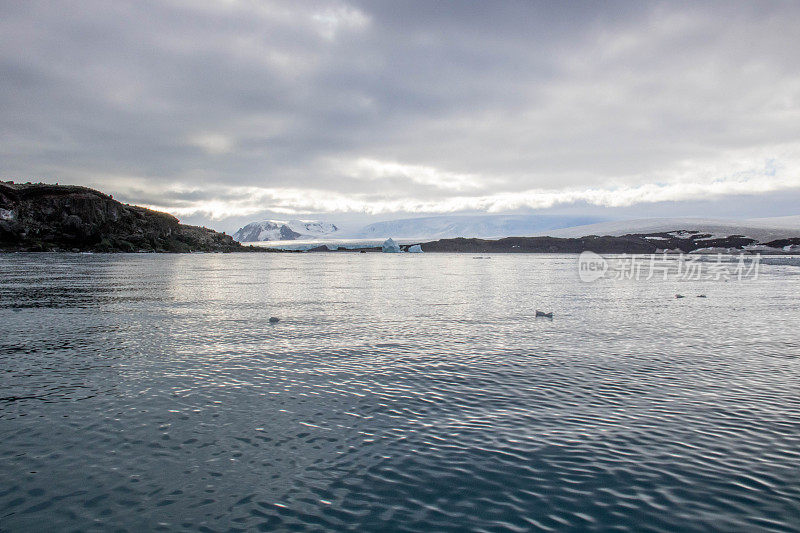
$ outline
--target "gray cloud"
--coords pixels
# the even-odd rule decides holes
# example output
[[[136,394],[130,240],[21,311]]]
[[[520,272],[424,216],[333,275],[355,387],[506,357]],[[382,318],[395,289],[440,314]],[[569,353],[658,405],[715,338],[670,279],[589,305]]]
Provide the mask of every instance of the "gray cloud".
[[[799,5],[792,3],[498,2],[258,2],[253,0],[101,2],[0,2],[0,171],[5,177],[77,183],[98,187],[132,203],[145,203],[197,220],[246,217],[263,212],[369,212],[387,217],[395,213],[538,209],[572,205],[629,206],[728,197],[745,205],[766,194],[800,191],[800,106]]]

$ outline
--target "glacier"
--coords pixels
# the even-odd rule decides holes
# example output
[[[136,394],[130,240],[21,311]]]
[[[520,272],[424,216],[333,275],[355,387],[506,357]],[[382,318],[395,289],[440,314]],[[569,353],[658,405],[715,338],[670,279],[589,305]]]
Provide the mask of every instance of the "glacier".
[[[530,236],[543,231],[599,222],[606,219],[595,217],[582,217],[555,215],[445,215],[384,221],[371,224],[347,236],[356,239],[371,239],[392,238],[431,240],[462,237],[471,238],[499,238],[511,236]]]

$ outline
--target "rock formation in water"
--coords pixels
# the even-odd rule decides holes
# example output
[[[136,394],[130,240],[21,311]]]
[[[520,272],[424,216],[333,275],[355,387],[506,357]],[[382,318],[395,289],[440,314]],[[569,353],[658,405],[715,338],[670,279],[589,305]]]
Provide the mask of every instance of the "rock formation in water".
[[[169,214],[120,203],[110,196],[89,188],[74,186],[5,182],[0,181],[0,250],[32,251],[162,252],[221,251],[250,251],[227,235],[202,227],[180,224],[177,218]]]

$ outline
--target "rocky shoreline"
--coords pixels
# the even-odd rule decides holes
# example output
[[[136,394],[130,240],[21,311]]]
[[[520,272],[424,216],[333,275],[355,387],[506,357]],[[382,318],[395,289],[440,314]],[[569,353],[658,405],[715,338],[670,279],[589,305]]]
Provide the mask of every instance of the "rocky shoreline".
[[[754,239],[738,235],[719,237],[694,231],[676,231],[671,232],[648,234],[631,234],[620,236],[588,236],[576,238],[530,237],[513,237],[495,240],[467,239],[447,239],[421,244],[425,252],[508,253],[579,253],[590,251],[600,254],[623,254],[688,253],[791,253],[790,249],[800,244],[800,238],[783,239],[779,242],[760,243]]]
[[[267,251],[259,248],[242,246],[230,236],[207,228],[182,224],[172,215],[118,202],[110,196],[86,187],[0,181],[0,251],[145,252],[230,252]]]

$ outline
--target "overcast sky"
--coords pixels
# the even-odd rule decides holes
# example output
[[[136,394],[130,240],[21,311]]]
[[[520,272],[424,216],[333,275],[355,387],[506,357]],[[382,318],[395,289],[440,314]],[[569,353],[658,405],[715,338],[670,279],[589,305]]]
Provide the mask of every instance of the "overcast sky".
[[[7,179],[92,185],[124,201],[169,211],[183,219],[231,231],[244,222],[269,216],[375,220],[436,213],[576,212],[612,217],[645,215],[762,216],[800,214],[800,121],[800,2],[429,2],[197,0],[71,1],[0,0],[0,175]]]

